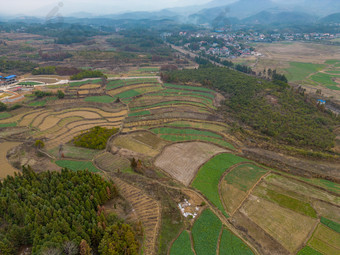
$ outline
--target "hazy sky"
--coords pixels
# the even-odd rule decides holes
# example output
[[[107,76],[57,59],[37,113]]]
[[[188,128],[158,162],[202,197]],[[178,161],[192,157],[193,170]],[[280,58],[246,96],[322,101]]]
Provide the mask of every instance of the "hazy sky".
[[[171,7],[175,7],[208,3],[211,0],[62,0],[58,1],[52,0],[6,0],[8,1],[1,0],[2,3],[0,13],[3,14],[7,14],[11,15],[16,14],[32,15],[47,16],[51,11],[53,12],[57,11],[61,15],[67,15],[71,13],[82,12],[88,12],[100,14],[105,13],[115,13],[130,10],[135,11],[156,10]]]

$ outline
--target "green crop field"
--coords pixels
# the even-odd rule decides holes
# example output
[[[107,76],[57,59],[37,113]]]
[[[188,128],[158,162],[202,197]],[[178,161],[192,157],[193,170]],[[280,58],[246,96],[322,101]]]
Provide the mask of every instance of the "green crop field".
[[[151,112],[146,110],[144,111],[142,111],[130,113],[129,114],[128,116],[130,117],[137,116],[142,116],[151,114]]]
[[[104,96],[96,96],[86,97],[84,100],[84,101],[89,102],[107,103],[111,103],[115,101],[116,99],[116,98],[106,95]]]
[[[222,255],[250,255],[254,254],[250,248],[239,238],[232,233],[232,232],[227,229],[223,229],[223,230],[220,242],[219,254]]]
[[[25,82],[21,82],[17,84],[19,85],[23,85],[30,86],[42,84],[43,83],[38,82],[34,82],[26,81]]]
[[[87,84],[92,84],[99,83],[103,80],[99,79],[95,79],[93,80],[89,80],[74,82],[70,82],[69,85],[70,83],[70,87],[76,87]]]
[[[230,184],[231,184],[241,190],[247,192],[265,173],[269,172],[268,171],[262,168],[252,164],[245,164],[235,168],[229,173],[226,175],[225,179],[229,185]]]
[[[323,254],[317,251],[309,246],[306,246],[298,252],[297,255],[323,255]]]
[[[321,223],[325,225],[331,229],[339,233],[340,233],[340,224],[338,223],[323,217],[321,217]]]
[[[332,60],[326,60],[325,63],[331,65],[333,65],[337,63],[340,63],[340,60],[330,59]]]
[[[74,171],[83,170],[88,170],[91,172],[99,172],[99,170],[95,167],[91,161],[82,161],[64,160],[59,160],[55,162],[58,166],[65,168],[67,168]]]
[[[0,124],[0,128],[10,127],[14,127],[18,125],[17,124],[16,122],[11,122],[13,123],[2,123]]]
[[[217,245],[219,234],[221,230],[222,224],[218,217],[207,208],[196,221],[192,228],[192,232],[194,243],[194,247],[197,255],[216,255]]]
[[[223,140],[210,137],[201,136],[187,135],[160,135],[161,138],[167,141],[175,142],[188,141],[202,141],[214,143],[214,144],[231,149],[235,149],[235,147],[229,143]]]
[[[213,123],[198,122],[190,121],[175,121],[170,123],[164,124],[167,126],[176,127],[197,128],[202,129],[206,129],[219,132],[227,132],[229,128],[228,127],[227,125],[221,125]]]
[[[305,215],[313,218],[317,218],[317,215],[315,211],[312,206],[308,203],[291,197],[273,190],[269,189],[265,189],[262,194],[260,193],[259,195],[264,198],[277,204],[283,207],[290,209],[294,211]],[[261,189],[262,189],[262,187],[258,187],[257,191]]]
[[[290,67],[286,69],[287,73],[287,77],[290,82],[299,81],[300,81],[304,80],[307,76],[311,74],[321,70],[326,67],[324,66],[326,65],[309,63],[295,62],[290,62]]]
[[[201,99],[200,102],[205,104],[212,105],[213,103],[213,98],[208,98],[204,96],[195,94],[185,93],[180,94],[176,93],[171,93],[166,89],[164,89],[160,92],[158,92],[150,94],[150,96],[156,96],[171,97],[175,97],[177,98],[180,97],[184,98],[179,100],[186,100],[186,98],[191,98],[189,97],[197,98]]]
[[[225,212],[219,196],[218,187],[219,181],[224,172],[229,168],[234,165],[238,163],[247,161],[249,160],[230,154],[224,153],[216,156],[203,165],[199,170],[197,175],[192,184],[193,187],[200,191],[216,206],[223,212],[226,214]]]
[[[194,86],[180,85],[171,84],[165,83],[164,86],[166,87],[178,89],[195,90],[214,93],[216,92],[214,90],[203,87]]]
[[[337,83],[331,79],[336,76],[332,75],[331,75],[323,73],[318,73],[313,75],[312,74],[311,79],[314,81],[319,83],[323,85],[337,85]]]
[[[191,244],[190,237],[188,232],[184,230],[180,235],[175,241],[172,246],[170,250],[170,255],[194,255],[194,254],[191,248]]]
[[[160,92],[156,93],[158,94],[152,94],[155,95],[169,96],[170,94],[174,94],[174,96],[179,95],[187,95],[185,96],[192,95],[198,95],[203,97],[208,98],[214,99],[215,96],[213,94],[199,91],[191,91],[178,89],[174,89],[168,88],[169,89],[165,89]]]
[[[221,139],[223,137],[220,135],[209,131],[205,131],[193,129],[186,129],[166,127],[161,127],[163,128],[157,128],[150,130],[154,133],[157,134],[176,135],[186,135],[205,136],[212,137]]]
[[[326,73],[333,74],[340,74],[340,71],[336,71],[330,70],[331,71],[326,71]]]
[[[1,113],[0,114],[0,119],[3,119],[11,117],[11,114],[7,112],[3,112]]]

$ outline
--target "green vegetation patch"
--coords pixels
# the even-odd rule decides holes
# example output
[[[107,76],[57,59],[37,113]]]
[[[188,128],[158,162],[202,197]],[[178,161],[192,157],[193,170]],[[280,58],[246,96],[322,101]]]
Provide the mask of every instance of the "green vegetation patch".
[[[1,112],[0,115],[0,119],[3,119],[11,117],[11,114],[7,112]]]
[[[268,172],[268,171],[262,168],[252,164],[247,164],[236,167],[224,177],[228,184],[231,184],[241,190],[247,192],[264,174]]]
[[[137,112],[129,113],[128,117],[129,115],[129,117],[138,116],[150,115],[152,113],[150,111],[146,110],[147,111],[143,111]]]
[[[216,156],[210,160],[206,163],[200,168],[198,173],[192,184],[193,187],[200,191],[216,206],[225,214],[224,209],[219,196],[218,187],[219,181],[224,172],[229,168],[234,165],[238,163],[247,161],[249,160],[230,154],[224,153]]]
[[[340,60],[332,59],[331,60],[327,60],[326,59],[325,64],[333,65],[337,63],[340,63]]]
[[[265,198],[269,199],[269,200],[278,204],[283,207],[287,208],[299,213],[309,216],[313,218],[317,218],[317,214],[313,208],[309,203],[301,201],[297,199],[285,195],[269,189],[267,189],[266,192],[266,196]]]
[[[15,122],[11,122],[13,123],[2,123],[0,124],[0,128],[11,127],[16,127],[17,125],[17,123]]]
[[[319,83],[323,85],[337,85],[337,83],[331,79],[337,76],[327,74],[325,73],[318,73],[311,76],[311,78],[312,80]]]
[[[92,80],[88,80],[76,82],[70,82],[70,87],[76,87],[81,86],[87,84],[92,84],[99,83],[103,80],[99,79],[96,79]]]
[[[22,82],[18,83],[18,85],[31,86],[43,84],[39,82],[35,82],[25,81],[26,82]]]
[[[111,103],[115,101],[116,99],[116,98],[106,95],[104,96],[96,96],[86,97],[84,100],[84,101],[89,102],[106,103]]]
[[[91,161],[82,161],[64,160],[57,160],[55,163],[60,167],[69,169],[73,171],[80,171],[87,170],[91,172],[100,172],[93,164]]]
[[[74,137],[73,142],[75,146],[92,149],[98,150],[102,150],[106,148],[106,145],[107,141],[110,137],[118,132],[117,128],[108,129],[108,128],[96,126],[92,128],[88,131],[82,131],[82,133],[78,136]]]
[[[250,248],[239,238],[233,234],[230,230],[226,229],[223,229],[222,236],[221,235],[219,254],[222,255],[250,255],[254,254]]]
[[[328,180],[322,179],[316,179],[314,178],[312,179],[300,177],[298,178],[301,179],[307,182],[309,182],[313,184],[327,189],[333,192],[340,194],[340,184],[335,183]]]
[[[63,148],[63,153],[65,157],[70,158],[77,159],[81,159],[88,160],[93,158],[98,152],[98,150],[96,150],[85,148],[77,147],[68,145],[64,145]],[[50,153],[56,157],[59,157],[59,147],[52,148],[54,149],[49,150],[49,154]]]
[[[290,82],[299,81],[300,81],[304,80],[307,76],[311,74],[319,71],[326,67],[322,64],[305,63],[299,62],[290,62],[290,67],[286,69],[287,73],[288,73],[287,77]]]
[[[323,254],[317,251],[309,246],[306,246],[298,252],[297,255],[323,255]]]
[[[222,224],[216,215],[207,208],[195,222],[192,228],[192,234],[194,242],[194,247],[197,255],[216,255],[217,245],[219,234],[221,230]]]
[[[106,86],[106,90],[110,90],[125,86],[140,84],[158,83],[158,80],[155,78],[142,78],[138,79],[134,79],[116,80],[110,80]]]
[[[188,232],[187,231],[183,231],[180,235],[175,241],[172,246],[170,250],[170,255],[194,255],[193,250],[192,252],[191,245],[190,236]]]
[[[159,128],[151,129],[152,132],[156,134],[176,135],[188,135],[205,136],[217,138],[222,138],[222,136],[218,134],[208,131],[199,130],[186,128],[177,128],[165,127],[161,127],[163,128]]]
[[[338,223],[323,217],[321,217],[321,223],[325,225],[331,229],[339,233],[340,233],[340,224]]]
[[[235,149],[235,147],[231,144],[223,140],[210,137],[190,135],[160,135],[161,138],[167,141],[175,142],[188,141],[203,141],[213,143],[217,145],[231,149]]]

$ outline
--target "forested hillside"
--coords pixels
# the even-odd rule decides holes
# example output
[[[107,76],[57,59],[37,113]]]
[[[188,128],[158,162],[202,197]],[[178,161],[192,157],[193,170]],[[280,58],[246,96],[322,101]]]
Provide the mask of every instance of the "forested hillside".
[[[241,122],[250,126],[254,129],[282,143],[296,146],[307,147],[322,150],[327,150],[333,147],[335,136],[332,132],[333,127],[339,122],[339,118],[337,118],[330,113],[320,110],[319,107],[304,95],[303,91],[295,91],[289,87],[286,83],[279,81],[272,82],[243,74],[243,73],[225,68],[207,66],[194,70],[184,70],[167,72],[162,74],[163,80],[167,82],[198,82],[205,86],[213,87],[223,92],[227,98],[226,103],[230,114]]]
[[[101,206],[110,199],[117,197],[118,193],[114,184],[103,180],[99,175],[93,174],[88,171],[73,172],[64,168],[61,172],[44,172],[38,174],[29,169],[24,168],[22,175],[6,178],[0,185],[0,255],[17,254],[19,248],[23,246],[32,246],[32,254],[80,254],[88,254],[91,249],[95,251],[99,250],[99,254],[122,254],[123,249],[128,254],[138,254],[139,245],[132,227],[122,222],[113,214],[106,214]],[[115,236],[111,233],[120,233]]]

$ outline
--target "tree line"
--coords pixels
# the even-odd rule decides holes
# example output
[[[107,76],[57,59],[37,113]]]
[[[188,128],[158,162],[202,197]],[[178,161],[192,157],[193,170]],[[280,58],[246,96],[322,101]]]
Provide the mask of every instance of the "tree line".
[[[117,198],[119,194],[113,182],[105,181],[101,176],[85,171],[71,171],[63,168],[60,172],[50,172],[36,173],[28,167],[24,167],[22,173],[13,177],[9,176],[0,183],[0,253],[4,255],[16,254],[21,246],[32,246],[32,254],[91,254],[91,250],[100,254],[137,254],[140,246],[135,228],[125,223],[114,214],[107,213],[102,205],[111,199]]]

